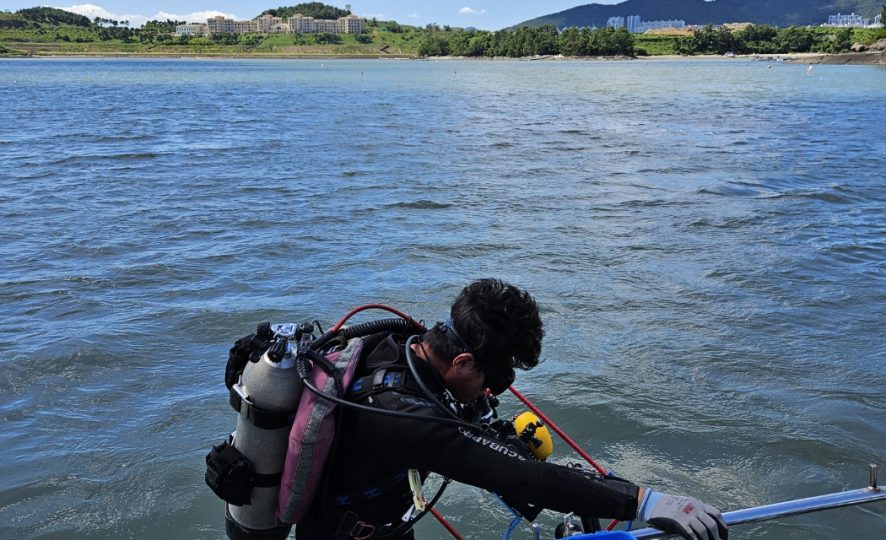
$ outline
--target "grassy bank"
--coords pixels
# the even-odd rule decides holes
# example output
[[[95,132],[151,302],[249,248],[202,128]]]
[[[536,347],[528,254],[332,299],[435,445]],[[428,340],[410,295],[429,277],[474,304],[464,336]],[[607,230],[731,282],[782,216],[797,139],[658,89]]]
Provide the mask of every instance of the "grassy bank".
[[[59,27],[54,33],[36,34],[32,32],[0,30],[0,55],[11,56],[119,55],[156,56],[334,56],[370,57],[399,56],[411,57],[416,56],[418,45],[403,36],[380,33],[373,35],[370,43],[359,43],[354,35],[339,35],[334,43],[321,43],[314,39],[286,34],[248,36],[248,39],[233,43],[220,43],[208,38],[195,38],[182,42],[174,39],[156,42],[129,41],[117,39],[101,40],[79,28],[69,28]]]
[[[605,30],[594,31],[569,29],[558,33],[553,27],[527,28],[489,32],[434,27],[416,28],[389,22],[372,22],[364,34],[250,34],[187,38],[170,34],[175,25],[168,21],[139,29],[101,27],[90,23],[75,25],[16,20],[12,14],[0,13],[0,57],[33,56],[133,56],[332,57],[407,57],[432,56],[523,57],[542,55],[589,56],[624,55],[651,56],[689,54],[723,54],[728,51],[739,54],[812,52],[825,53],[847,52],[852,43],[869,44],[886,36],[886,30],[810,28],[777,29],[770,27],[752,27],[750,31],[738,31],[702,29],[692,37],[667,35],[630,34]]]

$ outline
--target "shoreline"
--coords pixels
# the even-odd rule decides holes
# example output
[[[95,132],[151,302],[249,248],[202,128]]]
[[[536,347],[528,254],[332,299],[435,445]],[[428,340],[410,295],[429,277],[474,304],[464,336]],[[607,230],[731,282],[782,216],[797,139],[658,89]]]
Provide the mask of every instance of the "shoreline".
[[[75,59],[94,58],[123,59],[127,58],[144,59],[188,59],[207,60],[218,59],[325,60],[393,60],[432,61],[570,61],[639,61],[644,62],[697,60],[702,61],[731,61],[735,60],[800,64],[835,65],[886,65],[886,51],[867,51],[859,52],[828,54],[810,53],[761,54],[728,56],[716,55],[656,55],[632,57],[628,56],[609,56],[569,57],[558,55],[551,55],[532,57],[468,57],[446,56],[424,58],[415,56],[400,54],[371,55],[325,54],[254,54],[144,53],[78,53],[62,54],[58,53],[0,56],[0,59]]]

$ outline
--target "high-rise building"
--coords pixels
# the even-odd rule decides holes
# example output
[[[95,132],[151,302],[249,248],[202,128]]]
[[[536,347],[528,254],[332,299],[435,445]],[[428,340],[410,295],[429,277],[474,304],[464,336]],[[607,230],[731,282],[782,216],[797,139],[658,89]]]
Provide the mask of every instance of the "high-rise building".
[[[607,27],[616,29],[625,27],[625,17],[610,17],[607,22]]]
[[[642,33],[648,30],[670,28],[684,28],[687,24],[682,20],[663,20],[643,22],[640,15],[633,15],[625,18],[621,17],[613,17],[608,20],[607,27],[616,28],[616,29],[624,27],[631,33]]]

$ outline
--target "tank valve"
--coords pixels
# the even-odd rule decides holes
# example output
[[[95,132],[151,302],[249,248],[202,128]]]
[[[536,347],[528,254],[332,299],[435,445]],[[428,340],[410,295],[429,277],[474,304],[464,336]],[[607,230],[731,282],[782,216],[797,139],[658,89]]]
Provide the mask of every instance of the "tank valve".
[[[275,363],[279,363],[285,356],[287,352],[288,348],[288,342],[286,338],[278,338],[274,345],[270,349],[268,352],[268,359]]]

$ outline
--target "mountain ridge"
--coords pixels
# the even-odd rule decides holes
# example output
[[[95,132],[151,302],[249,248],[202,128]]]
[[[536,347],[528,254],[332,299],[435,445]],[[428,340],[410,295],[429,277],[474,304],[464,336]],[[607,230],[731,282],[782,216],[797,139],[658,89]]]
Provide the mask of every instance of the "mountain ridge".
[[[568,27],[604,27],[610,17],[619,16],[640,15],[643,21],[669,19],[684,20],[687,24],[696,25],[747,22],[785,27],[795,25],[799,26],[818,25],[826,22],[829,15],[855,13],[872,18],[881,12],[883,0],[649,0],[627,0],[615,5],[586,4],[526,21],[515,26],[539,26],[552,23],[561,29]]]

